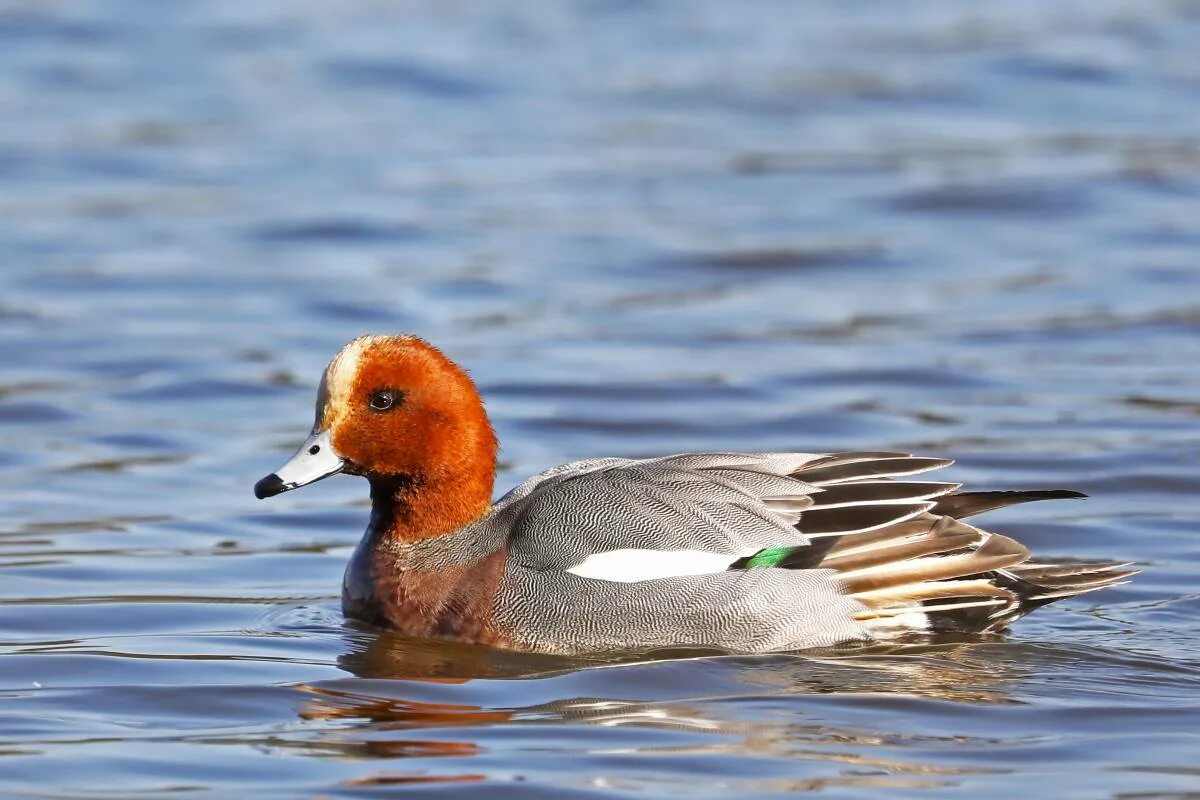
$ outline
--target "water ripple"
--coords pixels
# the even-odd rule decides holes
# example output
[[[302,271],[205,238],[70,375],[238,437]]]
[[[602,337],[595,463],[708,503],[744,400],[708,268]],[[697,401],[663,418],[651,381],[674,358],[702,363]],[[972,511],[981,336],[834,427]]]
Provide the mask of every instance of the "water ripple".
[[[1200,667],[1198,498],[1200,119],[1196,110],[1197,9],[1183,2],[875,5],[697,2],[688,8],[628,0],[500,5],[352,2],[336,4],[0,3],[0,532],[0,794],[18,796],[373,796],[422,791],[461,797],[765,796],[805,791],[840,797],[1194,797]],[[1044,554],[1129,560],[1144,570],[1131,583],[1035,613],[1009,634],[756,657],[681,650],[599,659],[545,657],[408,639],[345,622],[338,606],[343,567],[370,513],[362,480],[342,477],[261,505],[250,488],[304,439],[321,370],[338,345],[363,332],[402,329],[428,337],[472,371],[503,442],[500,488],[566,459],[707,449],[911,449],[957,459],[946,478],[994,489],[1058,486],[1086,490],[1089,500],[1004,509],[986,521]]]

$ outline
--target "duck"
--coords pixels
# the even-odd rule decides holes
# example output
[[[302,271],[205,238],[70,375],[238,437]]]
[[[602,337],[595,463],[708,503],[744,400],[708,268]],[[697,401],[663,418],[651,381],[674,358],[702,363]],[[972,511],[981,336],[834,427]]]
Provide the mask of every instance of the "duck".
[[[963,491],[960,483],[927,480],[925,474],[951,465],[950,459],[886,450],[821,453],[775,452],[697,452],[646,458],[600,457],[553,466],[493,501],[499,441],[469,373],[431,344],[413,334],[365,335],[346,344],[330,361],[318,383],[313,430],[293,457],[253,487],[260,500],[342,473],[367,478],[372,503],[368,524],[346,567],[341,600],[346,616],[405,635],[549,654],[578,655],[685,648],[741,653],[793,651],[952,633],[996,633],[1043,604],[1120,584],[1138,571],[1115,561],[1035,560],[1020,542],[963,521],[983,512],[1030,501],[1085,497],[1071,490]]]

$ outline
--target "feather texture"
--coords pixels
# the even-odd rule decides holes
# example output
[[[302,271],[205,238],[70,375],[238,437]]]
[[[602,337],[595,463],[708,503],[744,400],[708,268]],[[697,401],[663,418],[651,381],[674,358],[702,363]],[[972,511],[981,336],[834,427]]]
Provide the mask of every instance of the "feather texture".
[[[936,514],[958,518],[963,518],[988,511],[1022,503],[1053,499],[1077,499],[1086,497],[1084,493],[1067,490],[1026,490],[1024,491],[994,491],[964,492],[941,498],[931,511]]]
[[[497,503],[494,512],[480,524],[502,530],[509,545],[510,568],[523,577],[508,582],[506,603],[515,609],[539,605],[539,591],[555,599],[554,624],[506,621],[538,649],[579,649],[580,639],[602,649],[619,640],[762,650],[816,646],[856,638],[884,638],[913,631],[998,630],[1039,604],[1112,585],[1134,573],[1124,564],[1065,564],[1030,562],[1027,549],[1012,539],[964,523],[956,518],[1027,501],[1080,496],[1068,491],[958,492],[959,484],[909,478],[951,464],[949,460],[882,451],[828,454],[784,453],[700,453],[641,460],[605,459],[564,465],[527,481]],[[569,621],[573,644],[559,638]]]

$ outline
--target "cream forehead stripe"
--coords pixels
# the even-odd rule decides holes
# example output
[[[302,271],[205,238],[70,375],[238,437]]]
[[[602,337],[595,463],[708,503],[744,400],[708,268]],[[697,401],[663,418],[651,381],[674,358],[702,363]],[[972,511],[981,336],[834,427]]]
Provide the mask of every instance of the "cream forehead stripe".
[[[324,431],[332,426],[343,415],[348,413],[352,399],[349,394],[354,390],[354,382],[367,349],[380,342],[400,344],[414,341],[415,336],[361,336],[343,347],[325,369],[325,373],[320,380],[320,386],[317,392],[317,420],[312,432]]]
[[[363,355],[368,346],[385,337],[375,336],[362,336],[346,344],[330,362],[325,371],[318,391],[315,430],[322,430],[330,428],[336,420],[347,412],[350,406],[350,396]]]
[[[352,399],[349,394],[354,390],[354,383],[367,350],[379,343],[401,345],[421,341],[414,336],[397,335],[393,336],[361,336],[338,351],[320,379],[320,385],[317,390],[317,420],[313,427],[314,433],[330,428],[342,416],[348,413]],[[396,348],[384,348],[383,354],[395,353]]]

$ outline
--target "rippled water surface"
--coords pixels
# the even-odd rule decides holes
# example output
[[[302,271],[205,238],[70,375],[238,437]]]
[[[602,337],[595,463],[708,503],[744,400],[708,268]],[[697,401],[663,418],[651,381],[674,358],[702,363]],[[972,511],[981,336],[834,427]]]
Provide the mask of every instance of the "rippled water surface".
[[[808,791],[834,797],[1200,797],[1200,67],[1200,6],[1193,2],[831,3],[636,2],[57,2],[0,0],[0,795],[57,797],[351,797],[422,791],[457,797],[757,796]],[[989,488],[1076,487],[1092,499],[1012,508],[988,519],[1044,554],[1135,560],[1145,572],[1130,584],[1044,609],[1006,636],[826,654],[665,658],[604,664],[402,640],[344,623],[337,604],[342,568],[367,519],[365,484],[345,477],[261,504],[249,489],[303,438],[320,369],[343,341],[366,331],[422,333],[472,370],[503,440],[501,487],[568,458],[710,449],[907,449],[959,459],[946,477]]]

